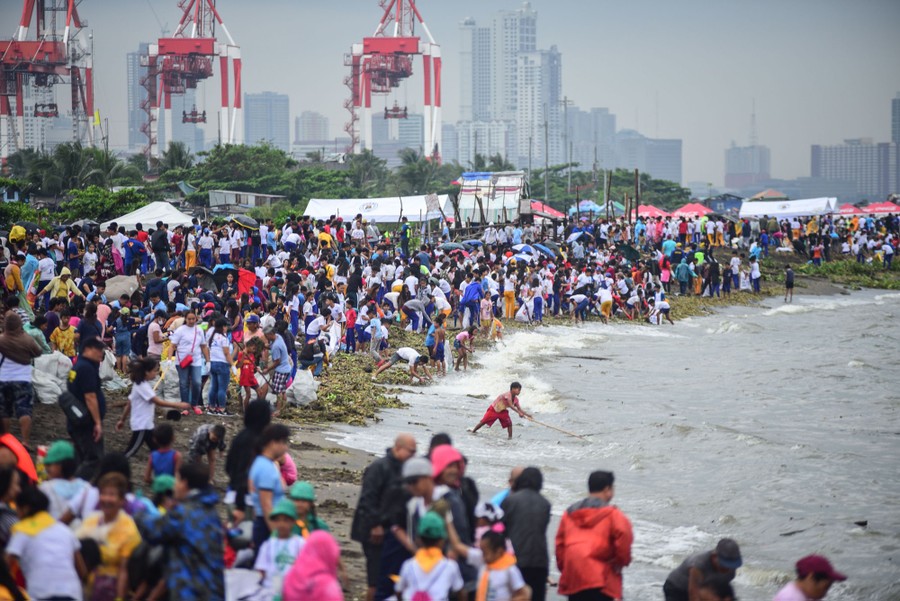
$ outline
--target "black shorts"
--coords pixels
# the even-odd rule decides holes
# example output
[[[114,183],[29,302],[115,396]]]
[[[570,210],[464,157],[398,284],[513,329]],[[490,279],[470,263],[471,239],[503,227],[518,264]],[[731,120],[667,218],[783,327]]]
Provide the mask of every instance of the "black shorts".
[[[32,416],[33,400],[33,387],[31,382],[4,382],[0,384],[0,415],[4,418],[14,418],[28,417]]]
[[[794,283],[786,283],[785,286],[786,289],[790,290],[794,288]]]
[[[362,546],[366,562],[366,566],[367,586],[372,587],[377,586],[381,563],[382,545],[376,545],[363,541]]]

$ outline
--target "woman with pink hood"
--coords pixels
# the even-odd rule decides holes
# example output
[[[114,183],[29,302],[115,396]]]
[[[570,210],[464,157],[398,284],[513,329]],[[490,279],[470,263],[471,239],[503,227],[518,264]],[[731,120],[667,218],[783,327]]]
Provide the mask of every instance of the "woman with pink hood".
[[[338,569],[340,550],[337,542],[329,533],[319,530],[311,533],[284,582],[282,600],[287,601],[343,601],[344,597],[338,577]]]

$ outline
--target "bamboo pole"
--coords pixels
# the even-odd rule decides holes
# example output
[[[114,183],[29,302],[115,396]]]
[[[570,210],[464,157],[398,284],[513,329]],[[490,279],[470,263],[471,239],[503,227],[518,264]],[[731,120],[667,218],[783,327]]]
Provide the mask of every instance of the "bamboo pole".
[[[588,440],[588,439],[581,435],[571,432],[565,430],[555,426],[541,422],[531,417],[526,418],[532,422],[536,424],[559,432],[573,437],[577,438],[586,442],[592,442]]]

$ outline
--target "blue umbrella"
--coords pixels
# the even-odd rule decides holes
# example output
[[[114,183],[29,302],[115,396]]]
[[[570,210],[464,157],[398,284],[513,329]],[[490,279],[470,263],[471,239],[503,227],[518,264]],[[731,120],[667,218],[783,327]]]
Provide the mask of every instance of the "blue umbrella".
[[[473,240],[467,240],[462,242],[463,244],[471,246],[479,247],[483,245],[483,242],[479,240]]]
[[[525,261],[526,263],[535,260],[534,256],[527,254],[520,253],[515,255],[511,257],[507,257],[503,262],[507,263],[514,258],[516,261]]]
[[[523,244],[518,244],[511,247],[520,253],[534,254],[534,249],[531,245]]]
[[[546,255],[551,258],[556,258],[556,254],[548,247],[541,244],[533,244],[534,249]]]

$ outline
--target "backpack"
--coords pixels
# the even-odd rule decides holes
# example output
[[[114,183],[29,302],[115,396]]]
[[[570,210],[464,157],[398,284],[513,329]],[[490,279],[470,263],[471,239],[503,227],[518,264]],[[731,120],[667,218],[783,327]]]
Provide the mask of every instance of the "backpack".
[[[132,350],[136,356],[144,356],[147,354],[149,347],[149,327],[150,323],[142,326],[132,334]]]

